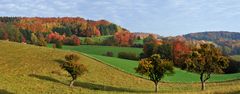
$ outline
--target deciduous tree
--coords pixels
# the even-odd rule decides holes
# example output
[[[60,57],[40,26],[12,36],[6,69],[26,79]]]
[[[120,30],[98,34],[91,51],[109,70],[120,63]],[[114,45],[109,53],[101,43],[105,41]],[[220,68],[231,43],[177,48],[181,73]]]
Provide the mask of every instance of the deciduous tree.
[[[116,43],[120,46],[128,46],[132,45],[133,42],[132,35],[130,32],[126,31],[120,31],[116,33],[115,32],[114,38]]]
[[[78,55],[74,54],[68,54],[70,55],[66,55],[65,58],[66,61],[60,66],[65,70],[71,75],[72,79],[69,85],[71,87],[73,87],[74,82],[77,78],[78,77],[84,74],[87,70],[87,69],[84,65],[79,63],[79,61],[80,57]]]
[[[155,36],[151,34],[143,40],[144,45],[145,44],[150,43],[156,43],[157,41],[156,37],[153,37]]]
[[[202,88],[200,89],[204,90],[205,88],[205,82],[210,78],[212,73],[223,73],[223,69],[227,68],[229,64],[227,63],[229,62],[228,58],[223,56],[220,50],[221,49],[216,48],[213,44],[202,44],[201,43],[200,48],[194,48],[190,54],[186,56],[184,56],[185,58],[184,62],[185,66],[182,66],[182,68],[192,72],[196,72],[196,73],[200,74],[200,79],[202,86]]]
[[[173,63],[177,66],[181,66],[181,62],[180,61],[181,55],[190,53],[190,47],[188,46],[186,41],[184,37],[178,36],[180,37],[177,37],[173,40],[172,47]]]
[[[135,68],[136,72],[142,75],[145,75],[149,77],[152,82],[153,80],[155,87],[155,92],[157,92],[158,85],[159,81],[163,78],[165,74],[172,74],[173,72],[173,65],[171,61],[165,59],[161,59],[160,55],[156,54],[152,55],[151,57],[143,59],[139,62],[139,64],[137,68]]]

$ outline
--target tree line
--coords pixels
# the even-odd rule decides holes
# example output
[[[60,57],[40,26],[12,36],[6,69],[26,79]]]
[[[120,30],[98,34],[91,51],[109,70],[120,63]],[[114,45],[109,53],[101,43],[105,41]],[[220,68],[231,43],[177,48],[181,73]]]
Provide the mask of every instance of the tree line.
[[[37,45],[42,46],[46,46],[47,43],[55,43],[61,45],[61,44],[74,45],[79,45],[80,43],[79,39],[76,37],[95,37],[108,35],[112,35],[114,40],[112,41],[112,37],[100,44],[107,43],[111,46],[111,42],[113,42],[119,46],[128,46],[132,44],[131,37],[132,35],[128,30],[121,27],[113,23],[109,22],[105,20],[94,21],[90,20],[86,20],[82,18],[78,17],[61,17],[63,18],[55,17],[48,18],[34,17],[0,17],[0,39],[2,40],[6,40],[25,43]],[[92,40],[87,41],[88,42]]]
[[[229,57],[223,55],[220,49],[213,44],[211,43],[197,43],[195,44],[185,41],[185,38],[181,37],[174,38],[173,40],[166,39],[161,45],[157,43],[155,38],[153,37],[152,37],[148,39],[150,40],[145,41],[144,47],[143,49],[143,53],[140,54],[140,59],[139,64],[137,68],[135,68],[136,72],[142,75],[148,76],[150,80],[154,82],[155,88],[155,92],[157,92],[158,84],[165,75],[172,74],[174,73],[174,66],[182,69],[185,70],[199,74],[200,81],[202,86],[201,85],[201,90],[205,90],[205,85],[206,81],[210,78],[213,73],[224,73],[224,69],[226,69],[229,65]]]

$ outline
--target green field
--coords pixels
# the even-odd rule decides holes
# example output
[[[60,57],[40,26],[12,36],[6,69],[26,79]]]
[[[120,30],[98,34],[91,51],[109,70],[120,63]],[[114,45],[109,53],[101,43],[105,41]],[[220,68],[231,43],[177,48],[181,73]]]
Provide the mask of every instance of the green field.
[[[139,93],[144,94],[149,93],[153,93],[154,87],[153,83],[151,81],[134,76],[118,70],[118,69],[109,66],[97,60],[87,57],[84,55],[77,52],[67,51],[62,50],[36,46],[5,41],[0,41],[0,78],[0,94],[10,94],[14,93],[19,94],[134,94]],[[200,83],[159,83],[159,94],[165,93],[176,94],[223,94],[228,93],[235,94],[240,93],[240,80],[225,82],[218,83],[207,83],[207,90],[203,91],[200,90]],[[64,60],[64,55],[74,53],[80,56],[81,63],[87,67],[89,71],[84,75],[77,80],[74,88],[70,88],[68,85],[71,79],[68,73],[59,67],[59,61]]]
[[[105,40],[113,36],[114,35],[108,35],[106,36],[93,37],[88,37],[92,39],[94,43],[101,43]],[[81,41],[81,43],[85,44],[84,41],[86,37],[79,37]]]
[[[139,39],[141,40],[134,40],[134,44],[143,44],[143,39]]]
[[[135,72],[134,68],[138,66],[138,62],[136,61],[127,60],[123,59],[109,57],[96,55],[90,55],[108,64],[120,69],[121,70],[134,75],[139,76],[140,76],[139,74],[135,73]],[[163,78],[163,81],[168,82],[200,82],[199,75],[194,73],[184,71],[180,69],[176,68],[175,69],[175,74],[173,75],[165,76],[167,77]],[[215,74],[211,76],[211,79],[209,79],[209,82],[216,82],[229,80],[240,79],[240,73],[237,73],[233,74]]]
[[[103,62],[125,72],[138,76],[140,76],[139,74],[135,73],[135,72],[134,68],[138,66],[138,62],[136,61],[129,60],[116,58],[114,57],[108,57],[100,55],[106,51],[112,51],[115,53],[119,52],[120,51],[130,51],[138,53],[142,52],[140,48],[121,47],[102,46],[84,45],[80,45],[82,46],[63,46],[63,49],[68,50],[72,50],[82,52],[88,54],[88,55],[97,59]],[[175,68],[175,74],[173,75],[167,76],[163,78],[163,81],[168,82],[200,82],[199,75],[194,73],[184,71],[177,68]],[[209,82],[215,82],[231,80],[240,79],[240,73],[237,73],[233,74],[213,74],[209,80]],[[137,52],[138,51],[140,52]]]
[[[93,37],[88,37],[92,39],[94,43],[101,43],[105,40],[111,37],[113,37],[113,35],[109,35],[105,36]],[[143,44],[143,39],[139,39],[141,40],[135,40],[134,39],[133,44]],[[84,41],[86,37],[79,37],[81,41],[82,44],[87,44],[85,43],[84,42]]]
[[[88,45],[81,45],[79,46],[63,46],[63,49],[68,50],[72,50],[81,52],[89,54],[100,55],[106,54],[106,52],[111,51],[109,52],[113,52],[113,53],[116,58],[118,54],[120,52],[129,52],[136,53],[137,55],[141,53],[142,51],[142,49],[140,48],[130,48],[129,50],[129,47],[120,47],[108,46],[104,46]],[[50,44],[47,46],[52,47],[52,45]]]

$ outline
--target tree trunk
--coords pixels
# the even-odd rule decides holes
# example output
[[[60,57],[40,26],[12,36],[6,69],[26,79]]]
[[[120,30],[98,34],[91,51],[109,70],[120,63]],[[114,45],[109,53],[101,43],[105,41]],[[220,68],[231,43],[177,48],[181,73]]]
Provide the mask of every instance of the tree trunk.
[[[153,82],[155,83],[155,91],[157,94],[158,88],[158,83],[157,82]]]
[[[203,81],[201,82],[202,86],[201,90],[205,90],[205,82]]]
[[[70,85],[68,86],[73,87],[74,81],[76,80],[71,80]]]
[[[200,75],[201,84],[202,86],[201,85],[201,90],[205,90],[205,85],[204,76],[202,72]]]

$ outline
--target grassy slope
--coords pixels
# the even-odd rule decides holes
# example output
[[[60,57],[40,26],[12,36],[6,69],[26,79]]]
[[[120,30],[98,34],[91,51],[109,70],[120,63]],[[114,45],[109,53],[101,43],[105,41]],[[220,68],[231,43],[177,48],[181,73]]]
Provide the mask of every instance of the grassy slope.
[[[235,56],[230,56],[235,60],[240,61],[240,55],[233,55]]]
[[[135,71],[134,68],[137,67],[138,63],[137,61],[133,61],[129,60],[121,59],[113,57],[110,57],[102,56],[101,53],[105,53],[107,51],[112,51],[115,53],[119,52],[120,51],[131,51],[137,53],[141,52],[141,49],[139,48],[118,47],[104,46],[83,45],[82,45],[80,46],[63,46],[63,49],[68,50],[68,49],[82,52],[86,53],[102,61],[119,69],[128,73],[133,74],[139,76]],[[170,82],[199,82],[199,75],[197,74],[188,72],[175,68],[175,73],[174,75],[166,76],[163,80],[163,81]],[[240,79],[240,73],[235,73],[237,74],[216,74],[211,77],[211,79],[209,79],[210,82],[223,81],[229,80]]]
[[[117,58],[108,57],[96,55],[90,55],[103,61],[106,63],[123,70],[124,71],[129,73],[132,74],[139,76],[135,71],[134,68],[137,67],[138,63],[137,61],[126,60]],[[175,68],[175,74],[173,75],[166,76],[163,80],[163,81],[170,82],[199,82],[199,75],[197,74],[184,71],[177,68]],[[240,79],[240,73],[235,73],[237,74],[216,74],[212,75],[211,79],[209,79],[210,82],[223,81],[229,80]]]
[[[73,52],[54,49],[21,44],[3,41],[0,41],[0,77],[0,93],[6,93],[29,94],[44,94],[48,93],[55,94],[62,94],[71,93],[84,94],[88,93],[91,94],[95,93],[100,94],[112,93],[110,94],[135,93],[150,93],[153,89],[153,83],[147,80],[136,77],[117,70],[104,64],[84,56],[85,55],[80,55],[81,62],[86,65],[89,71],[87,74],[82,76],[75,84],[75,88],[69,88],[67,85],[70,79],[67,73],[61,69],[60,69],[58,61],[63,59],[65,55]],[[240,89],[240,81],[230,81],[232,82],[214,83],[207,83],[208,90],[204,91],[199,91],[200,84],[160,83],[159,86],[159,93],[181,93],[185,94],[187,93],[191,94],[196,93],[196,94],[203,93],[224,93],[228,92],[233,93],[238,93]]]

